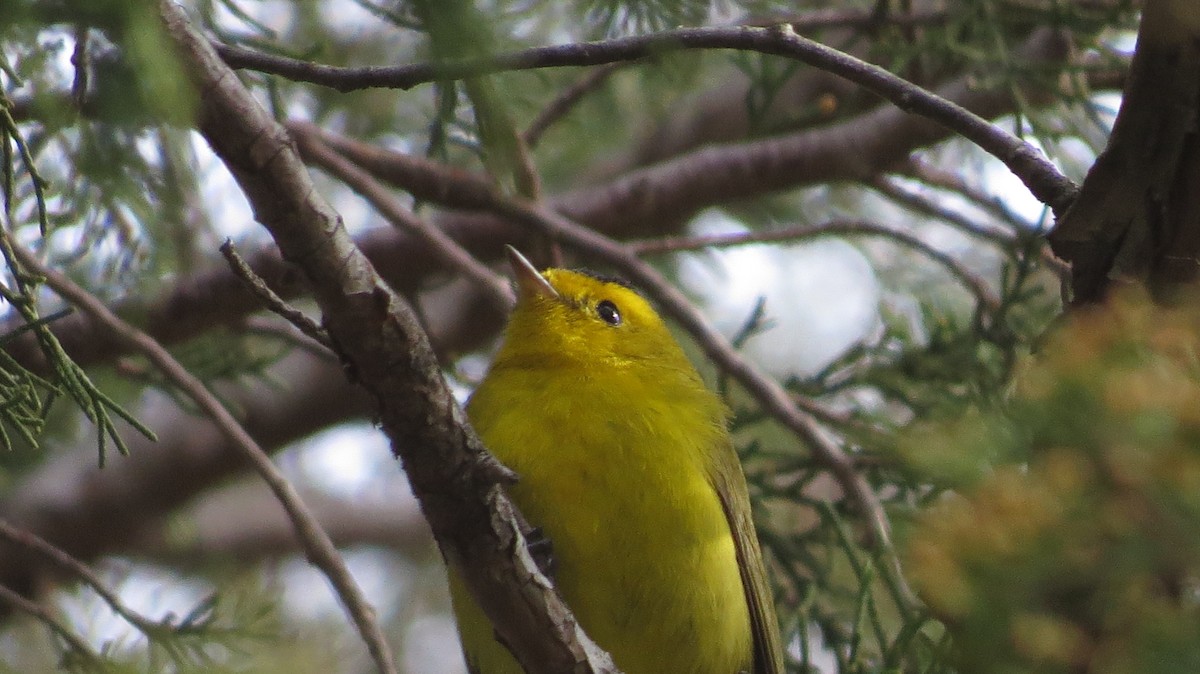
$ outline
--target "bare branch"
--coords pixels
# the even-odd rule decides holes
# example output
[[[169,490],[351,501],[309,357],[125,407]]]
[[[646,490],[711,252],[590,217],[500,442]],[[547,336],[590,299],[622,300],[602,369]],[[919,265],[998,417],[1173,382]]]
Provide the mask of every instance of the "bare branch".
[[[1011,251],[1020,245],[1020,235],[1038,230],[1035,224],[1022,221],[1001,204],[991,202],[987,195],[950,176],[944,175],[944,170],[937,173],[923,173],[918,179],[924,181],[926,176],[935,181],[934,186],[959,193],[995,217],[999,217],[1012,224],[1014,228],[1012,232],[980,227],[976,221],[929,198],[898,185],[887,177],[877,176],[868,183],[871,188],[908,210],[938,219],[969,234],[982,237],[1007,251]],[[1059,277],[1065,278],[1071,270],[1046,247],[1041,247],[1038,256],[1043,264]]]
[[[273,291],[266,284],[261,277],[257,276],[246,262],[236,251],[230,239],[226,239],[219,249],[228,262],[232,270],[261,300],[266,307],[286,320],[310,338],[329,349],[335,350],[324,330],[300,311],[288,305]]]
[[[170,382],[181,390],[214,422],[229,441],[241,450],[287,511],[310,561],[322,571],[330,581],[366,643],[381,672],[395,674],[396,670],[389,647],[371,607],[353,579],[331,540],[305,506],[292,486],[248,433],[206,387],[152,338],[117,317],[102,302],[62,274],[47,267],[14,242],[13,249],[23,265],[44,277],[48,286],[65,299],[116,335],[133,352],[140,353],[156,366]]]
[[[1000,160],[1021,179],[1037,198],[1050,206],[1057,216],[1063,214],[1079,189],[1036,148],[952,102],[908,82],[879,67],[797,35],[789,24],[775,27],[690,28],[606,41],[539,47],[487,58],[441,63],[421,63],[392,67],[337,68],[258,53],[241,47],[215,46],[232,68],[251,68],[346,91],[379,86],[405,89],[427,82],[473,77],[498,72],[552,67],[598,65],[639,59],[683,49],[725,49],[746,50],[796,59],[843,77],[877,93],[907,112],[923,115],[960,134]]]
[[[619,70],[631,64],[624,61],[605,65],[589,71],[570,86],[561,92],[548,104],[542,110],[526,129],[523,135],[526,144],[530,147],[536,146],[544,132],[555,122],[563,117],[588,93],[598,88]]]
[[[331,132],[302,121],[288,121],[287,128],[296,139],[317,139],[385,183],[402,188],[420,200],[462,210],[485,210],[491,202],[492,183],[483,175],[414,155],[394,151],[366,142]],[[310,145],[298,141],[297,149],[306,161],[315,162],[317,158],[309,155]]]
[[[92,663],[100,663],[100,657],[76,634],[52,616],[48,610],[39,604],[23,596],[6,586],[0,585],[0,602],[6,603],[13,608],[29,615],[45,625],[69,646],[73,655],[83,657]]]
[[[1031,230],[1036,228],[1036,223],[1028,221],[1011,211],[1000,197],[989,194],[982,189],[967,182],[965,178],[957,173],[935,166],[929,162],[913,156],[900,173],[930,186],[957,194],[998,220],[1005,222],[1015,229]]]
[[[659,254],[674,251],[729,247],[755,243],[791,241],[827,236],[876,236],[888,239],[900,245],[914,250],[936,262],[945,268],[975,296],[980,307],[992,313],[1000,307],[1000,299],[984,281],[953,257],[933,247],[914,235],[881,224],[865,221],[836,220],[815,225],[809,225],[765,231],[686,237],[666,237],[652,240],[631,242],[625,245],[637,255]]]
[[[1005,248],[1010,247],[1015,242],[1015,234],[990,226],[981,226],[979,222],[932,199],[900,186],[894,179],[886,176],[878,176],[864,184],[891,201],[914,213],[931,217],[948,224],[969,235],[978,237]]]
[[[151,635],[171,627],[168,623],[160,623],[149,619],[126,606],[114,592],[89,568],[82,562],[63,550],[53,545],[31,532],[20,529],[0,518],[0,538],[6,539],[12,543],[32,551],[49,560],[61,570],[85,583],[118,615],[145,634]]]

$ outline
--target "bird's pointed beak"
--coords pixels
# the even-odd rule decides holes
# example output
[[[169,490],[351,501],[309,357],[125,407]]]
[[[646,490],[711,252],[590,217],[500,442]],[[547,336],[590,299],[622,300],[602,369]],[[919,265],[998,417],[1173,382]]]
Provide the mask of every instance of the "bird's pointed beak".
[[[559,294],[551,285],[521,253],[511,246],[506,246],[506,250],[517,286],[519,298],[527,298],[539,296],[549,298],[558,298]]]

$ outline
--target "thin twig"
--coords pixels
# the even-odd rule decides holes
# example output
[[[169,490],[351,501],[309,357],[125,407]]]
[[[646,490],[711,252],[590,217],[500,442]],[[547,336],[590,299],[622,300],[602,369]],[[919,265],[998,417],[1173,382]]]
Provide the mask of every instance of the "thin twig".
[[[526,141],[523,133],[516,130],[515,125],[510,129],[513,147],[512,152],[516,192],[533,201],[542,201],[543,187],[540,173],[537,169],[533,155],[532,148]]]
[[[1007,252],[1022,246],[1022,235],[1037,231],[1031,224],[1028,229],[1016,228],[1015,234],[981,228],[975,222],[963,215],[943,206],[934,200],[901,187],[893,181],[883,177],[878,177],[866,184],[884,196],[908,210],[935,218],[958,228],[968,233],[982,237],[1000,246]],[[1052,253],[1048,247],[1043,247],[1039,254],[1040,260],[1049,269],[1061,278],[1069,277],[1070,267]]]
[[[933,165],[913,156],[902,169],[902,174],[933,187],[957,194],[997,219],[1008,223],[1015,229],[1030,231],[1037,229],[1037,225],[1012,212],[999,197],[987,193],[983,190],[968,183],[960,174]]]
[[[126,606],[112,590],[85,564],[69,554],[33,533],[14,526],[0,518],[0,538],[4,538],[17,545],[30,549],[48,559],[55,565],[67,573],[76,577],[92,588],[113,611],[146,635],[161,631],[165,625],[149,619]]]
[[[541,111],[529,125],[523,135],[526,144],[531,148],[537,145],[545,131],[554,123],[563,117],[579,103],[586,95],[600,86],[619,70],[633,64],[632,62],[615,62],[598,67],[589,71],[560,93],[548,104]]]
[[[308,122],[289,120],[286,128],[297,142],[297,148],[305,162],[312,164],[317,158],[307,153],[312,145],[303,141],[309,137],[318,138],[322,143],[387,185],[403,189],[416,199],[455,209],[470,210],[486,210],[491,201],[492,184],[487,176],[426,158],[385,148],[350,137],[327,131]]]
[[[299,148],[305,157],[342,181],[367,200],[394,226],[412,233],[428,243],[447,266],[457,270],[483,290],[500,309],[507,312],[515,303],[515,294],[507,282],[474,257],[445,232],[431,225],[401,204],[395,195],[369,173],[347,159],[324,142],[316,128],[307,125],[293,124],[291,130]]]
[[[87,658],[89,662],[99,662],[100,658],[81,638],[56,619],[41,605],[24,597],[6,586],[0,584],[0,601],[8,604],[14,608],[29,615],[45,625],[56,635],[65,641],[69,646],[74,654]]]
[[[892,179],[882,176],[878,176],[863,184],[867,187],[909,211],[934,218],[949,224],[970,235],[982,238],[1004,248],[1010,248],[1018,243],[1015,235],[1009,232],[1003,231],[995,227],[982,226],[972,219],[912,190],[902,188]]]
[[[292,323],[281,323],[266,317],[249,317],[237,324],[237,329],[247,334],[253,334],[271,338],[290,344],[309,353],[322,360],[332,362],[337,362],[336,353],[328,348],[325,344],[314,342],[311,336],[301,332]]]
[[[234,274],[242,280],[255,296],[259,298],[268,309],[282,317],[306,335],[331,351],[336,350],[327,333],[314,321],[302,312],[289,305],[270,288],[263,279],[254,272],[250,266],[236,251],[231,240],[227,238],[219,248]]]
[[[953,257],[911,234],[888,226],[867,221],[847,220],[835,220],[815,225],[808,225],[765,231],[685,237],[671,237],[631,242],[626,245],[637,255],[649,255],[677,251],[738,246],[756,243],[790,241],[824,236],[855,235],[876,236],[886,238],[900,245],[914,250],[936,262],[945,268],[974,295],[982,308],[994,313],[1000,306],[1001,300],[987,285],[984,281]]]
[[[158,342],[112,313],[103,302],[57,271],[47,267],[21,247],[14,244],[14,252],[26,267],[44,277],[49,287],[107,329],[131,351],[142,354],[162,372],[164,376],[189,397],[213,422],[223,436],[243,453],[282,504],[292,523],[308,558],[329,580],[364,640],[379,670],[385,674],[396,674],[391,651],[370,605],[355,582],[331,540],[291,485],[275,466],[269,457],[232,415],[207,389],[204,384],[179,363]]]
[[[482,58],[440,63],[418,63],[392,67],[339,68],[261,53],[246,48],[214,43],[216,50],[231,67],[253,69],[346,91],[372,87],[410,88],[425,83],[474,77],[498,72],[568,66],[585,66],[637,60],[674,51],[696,49],[732,49],[758,52],[795,59],[848,79],[889,100],[903,110],[926,117],[967,138],[1003,162],[1045,204],[1060,216],[1075,198],[1079,187],[1056,168],[1037,148],[959,106],[874,65],[797,35],[790,25],[772,27],[688,28],[614,40],[539,47]]]

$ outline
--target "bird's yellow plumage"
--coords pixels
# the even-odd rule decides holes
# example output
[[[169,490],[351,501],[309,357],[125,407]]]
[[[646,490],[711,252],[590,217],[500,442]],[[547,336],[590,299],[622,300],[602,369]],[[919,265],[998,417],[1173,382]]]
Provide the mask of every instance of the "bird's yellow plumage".
[[[652,307],[630,287],[582,273],[553,269],[540,276],[514,251],[520,298],[492,367],[467,406],[469,418],[489,449],[521,478],[509,493],[528,519],[543,530],[553,544],[556,585],[588,634],[611,653],[617,666],[628,674],[777,674],[783,671],[771,597],[752,525],[745,482],[726,428],[726,408],[703,382]],[[451,579],[454,605],[469,667],[480,674],[519,674],[522,670],[493,636],[493,629],[460,584]]]

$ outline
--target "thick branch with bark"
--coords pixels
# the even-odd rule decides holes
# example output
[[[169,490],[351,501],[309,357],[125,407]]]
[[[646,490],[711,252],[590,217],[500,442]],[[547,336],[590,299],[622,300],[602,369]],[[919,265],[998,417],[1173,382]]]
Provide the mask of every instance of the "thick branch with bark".
[[[1111,281],[1147,281],[1159,296],[1200,276],[1200,137],[1200,6],[1191,0],[1151,0],[1146,3],[1126,92],[1107,147],[1091,168],[1077,200],[1048,238],[1056,254],[1072,265],[1072,286],[1076,304],[1101,301]]]
[[[356,382],[370,393],[394,452],[403,459],[412,484],[441,547],[519,661],[530,672],[583,672],[614,671],[607,655],[591,644],[524,547],[523,526],[500,486],[512,476],[485,451],[442,378],[439,365],[411,307],[385,284],[345,231],[340,218],[317,193],[285,130],[262,108],[173,3],[163,0],[159,6],[168,34],[175,41],[200,96],[197,127],[229,169],[249,199],[258,220],[271,232],[285,259],[298,266],[311,285],[326,328]]]

